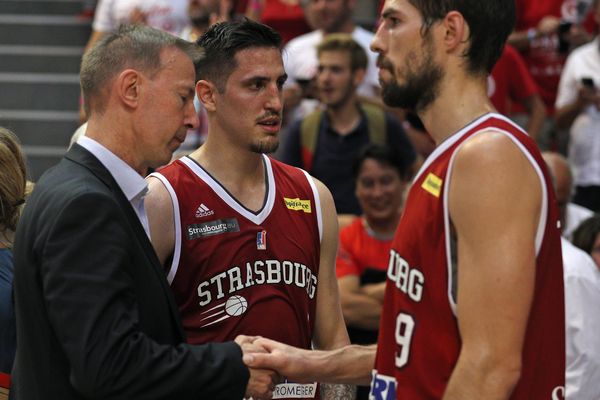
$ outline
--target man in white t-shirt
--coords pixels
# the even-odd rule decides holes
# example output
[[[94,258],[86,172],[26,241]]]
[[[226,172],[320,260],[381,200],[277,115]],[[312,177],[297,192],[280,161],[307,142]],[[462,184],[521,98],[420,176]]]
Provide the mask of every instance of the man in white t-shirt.
[[[189,20],[187,12],[188,0],[100,0],[98,3],[93,23],[93,31],[103,34],[116,31],[120,25],[131,23],[143,23],[150,26],[176,35],[184,29],[189,24]]]
[[[318,65],[316,47],[322,40],[325,35],[332,33],[347,33],[352,35],[353,39],[361,45],[367,53],[369,59],[368,66],[364,81],[357,90],[358,94],[367,97],[377,97],[379,93],[378,71],[376,65],[377,54],[370,50],[370,44],[373,38],[373,33],[355,24],[352,18],[356,4],[356,0],[301,0],[308,23],[314,30],[291,40],[284,49],[283,57],[285,70],[288,75],[288,82],[284,93],[286,107],[296,107],[299,103],[301,94],[300,85],[305,85],[316,76]]]
[[[574,174],[576,189],[574,202],[591,209],[596,212],[600,212],[600,137],[598,133],[600,129],[600,38],[596,37],[593,41],[574,50],[569,56],[565,64],[561,77],[556,100],[556,118],[558,127],[570,128],[569,159],[574,169]],[[593,6],[595,20],[600,24],[600,1],[595,0]]]
[[[570,165],[566,158],[558,153],[548,151],[541,153],[544,159],[552,176],[555,189],[556,197],[560,212],[561,231],[561,235],[569,241],[573,233],[580,223],[594,215],[593,211],[589,209],[571,202],[573,191],[573,177]]]

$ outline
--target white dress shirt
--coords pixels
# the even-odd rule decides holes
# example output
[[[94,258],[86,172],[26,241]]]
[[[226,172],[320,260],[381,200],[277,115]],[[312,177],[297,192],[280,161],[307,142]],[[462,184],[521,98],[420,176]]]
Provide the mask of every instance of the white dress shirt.
[[[589,255],[562,238],[565,291],[566,335],[566,400],[585,400],[600,399],[600,313],[597,308],[600,303],[600,271]]]
[[[83,147],[95,156],[111,174],[122,191],[132,206],[138,217],[147,235],[150,239],[150,233],[148,220],[144,205],[144,199],[148,190],[148,185],[145,179],[129,165],[105,147],[96,141],[86,136],[82,136],[77,140],[77,144]]]

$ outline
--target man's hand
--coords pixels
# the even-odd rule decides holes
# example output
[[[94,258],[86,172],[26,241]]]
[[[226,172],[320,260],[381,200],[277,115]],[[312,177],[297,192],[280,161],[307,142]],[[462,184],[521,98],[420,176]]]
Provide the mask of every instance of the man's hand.
[[[279,374],[271,369],[257,368],[248,365],[250,374],[250,378],[247,385],[245,396],[247,398],[251,398],[255,400],[264,399],[271,399],[275,385],[281,381]],[[261,337],[256,337],[240,335],[234,340],[242,349],[244,359],[245,361],[248,355],[267,352],[264,348],[254,343]]]
[[[268,369],[278,371],[280,375],[287,377],[295,382],[302,383],[314,382],[314,379],[310,375],[312,369],[304,367],[306,358],[317,351],[304,350],[268,339],[262,338],[256,338],[253,342],[253,347],[244,353],[244,363],[251,368]]]
[[[594,104],[599,111],[600,109],[600,94],[595,88],[584,86],[582,86],[579,91],[578,100],[579,109],[582,110],[590,104]]]

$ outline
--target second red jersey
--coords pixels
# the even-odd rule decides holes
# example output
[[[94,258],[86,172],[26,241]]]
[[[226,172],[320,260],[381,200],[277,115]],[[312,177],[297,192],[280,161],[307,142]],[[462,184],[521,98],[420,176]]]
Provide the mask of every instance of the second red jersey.
[[[302,348],[311,348],[315,318],[322,224],[319,196],[313,181],[306,172],[263,156],[265,171],[266,191],[263,208],[257,212],[248,210],[202,167],[187,156],[152,174],[161,180],[169,192],[173,203],[176,234],[174,255],[167,276],[180,311],[184,328],[189,342],[195,344],[233,340],[238,335],[259,335]],[[318,398],[317,385],[290,385],[276,388],[277,398]],[[289,391],[288,395],[281,395],[280,391]]]
[[[519,128],[507,119],[497,114],[489,114],[480,118],[442,143],[429,157],[417,175],[410,190],[390,254],[387,283],[371,395],[374,400],[394,399],[427,400],[441,399],[460,354],[461,340],[456,315],[457,273],[460,273],[460,261],[456,264],[455,246],[447,204],[453,156],[464,141],[484,131],[493,131],[507,135],[529,160],[539,177],[542,190],[541,214],[536,237],[536,264],[535,287],[522,354],[522,371],[520,379],[510,398],[514,400],[540,400],[561,399],[564,392],[565,366],[564,293],[558,213],[551,184],[544,164],[534,142]]]

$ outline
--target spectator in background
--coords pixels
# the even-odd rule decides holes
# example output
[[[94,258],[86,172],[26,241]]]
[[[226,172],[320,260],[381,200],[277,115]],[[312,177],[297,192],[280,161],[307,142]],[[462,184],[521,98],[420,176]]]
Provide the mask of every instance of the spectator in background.
[[[558,137],[553,119],[555,102],[559,79],[566,56],[569,50],[588,41],[590,37],[581,24],[586,15],[589,2],[574,0],[516,0],[517,16],[515,31],[510,35],[508,42],[521,52],[532,76],[537,84],[548,115],[538,141],[543,150],[548,149],[565,151],[564,146],[559,143],[563,139]],[[515,111],[525,112],[525,110],[516,106]]]
[[[593,215],[593,211],[578,205],[571,202],[573,191],[573,181],[571,169],[566,158],[555,152],[543,152],[542,155],[552,177],[558,205],[560,213],[561,233],[564,238],[571,240],[573,231],[580,225],[580,223]]]
[[[587,253],[591,255],[598,268],[600,268],[600,215],[597,214],[592,217],[582,222],[573,234],[573,244]]]
[[[565,382],[566,400],[583,400],[600,399],[600,341],[598,337],[600,330],[600,315],[597,308],[600,303],[600,264],[596,265],[590,255],[562,238],[562,250],[564,270],[565,300],[566,348],[566,378]],[[600,251],[600,240],[597,244],[598,253]]]
[[[180,38],[193,42],[197,41],[200,36],[203,35],[210,26],[218,22],[226,21],[232,18],[233,8],[232,0],[188,0],[187,13],[189,19],[189,23],[179,34]]]
[[[302,35],[310,31],[311,29],[306,21],[303,10],[300,4],[300,0],[248,0],[246,3],[245,15],[250,18],[263,23],[273,28],[282,36],[283,44],[285,44],[295,37]]]
[[[336,263],[341,305],[351,342],[357,344],[371,344],[376,343],[385,287],[385,281],[389,255],[393,237],[402,212],[403,195],[408,172],[399,154],[390,147],[376,144],[371,144],[361,150],[352,168],[356,184],[356,195],[364,214],[353,219],[351,223],[340,231],[340,244]],[[358,400],[368,399],[368,388],[363,386],[358,388]]]
[[[379,89],[378,71],[376,65],[376,55],[370,48],[370,44],[373,38],[373,33],[355,24],[352,18],[357,0],[303,0],[302,3],[307,21],[314,31],[298,37],[289,42],[284,51],[284,65],[289,78],[284,93],[285,108],[296,107],[299,103],[303,95],[302,88],[306,88],[307,84],[316,76],[318,67],[316,47],[326,35],[333,33],[350,33],[354,40],[364,48],[368,55],[368,66],[363,80],[358,89],[358,93],[363,96],[374,97],[378,95]]]
[[[556,119],[558,126],[569,129],[569,159],[575,171],[575,191],[574,202],[596,212],[600,212],[600,64],[600,38],[596,37],[593,41],[573,51],[568,58],[561,76],[556,103]],[[593,8],[596,21],[600,21],[600,1],[594,0]]]
[[[534,140],[538,137],[546,115],[545,106],[539,94],[537,86],[533,80],[521,55],[511,45],[506,45],[499,60],[495,65],[491,73],[488,78],[488,93],[495,108],[502,114],[510,117],[513,104],[520,104],[526,109],[529,116],[525,129]]]
[[[14,272],[12,250],[13,237],[20,214],[20,210],[26,196],[27,178],[25,161],[17,137],[10,131],[0,126],[0,373],[10,374],[16,349],[16,327],[12,295],[12,284]]]
[[[189,24],[189,20],[187,12],[188,0],[99,0],[95,13],[92,29],[92,34],[86,47],[88,49],[101,38],[108,33],[116,31],[121,25],[130,24],[143,24],[177,35]]]
[[[399,122],[380,107],[359,101],[356,90],[364,80],[368,63],[366,51],[348,34],[339,33],[327,35],[317,47],[318,67],[316,79],[320,100],[325,109],[316,111],[297,121],[291,126],[283,145],[282,160],[286,163],[303,168],[320,180],[331,190],[339,217],[340,226],[346,225],[353,217],[362,213],[361,209],[355,194],[355,182],[352,173],[352,164],[360,149],[369,143],[387,144],[400,154],[404,169],[409,170],[415,160],[415,153]]]

